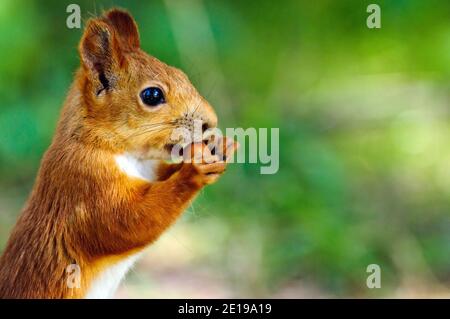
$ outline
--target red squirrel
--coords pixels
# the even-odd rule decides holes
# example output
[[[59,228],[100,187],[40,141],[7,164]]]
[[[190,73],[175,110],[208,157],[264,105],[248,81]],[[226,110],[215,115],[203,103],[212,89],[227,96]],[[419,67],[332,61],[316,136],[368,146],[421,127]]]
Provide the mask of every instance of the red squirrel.
[[[181,126],[192,129],[194,120],[201,120],[204,129],[217,127],[217,117],[213,109],[197,91],[183,72],[160,61],[140,49],[140,39],[136,23],[129,13],[120,9],[114,9],[88,21],[79,45],[80,65],[63,107],[54,137],[42,160],[32,192],[11,234],[0,261],[0,298],[101,298],[112,297],[122,278],[144,248],[157,239],[182,213],[202,187],[216,181],[226,168],[226,160],[236,148],[236,143],[223,154],[207,154],[213,160],[196,162],[186,161],[176,164],[166,161],[170,156],[170,150],[174,143],[171,133],[173,129]],[[68,283],[67,266],[78,265],[80,272],[79,287],[71,287]]]

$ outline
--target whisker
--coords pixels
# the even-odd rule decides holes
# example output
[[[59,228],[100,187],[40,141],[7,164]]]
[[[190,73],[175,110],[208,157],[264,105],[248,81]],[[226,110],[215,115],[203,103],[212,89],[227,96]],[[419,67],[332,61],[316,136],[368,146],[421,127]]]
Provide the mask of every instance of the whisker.
[[[134,133],[126,137],[126,139],[128,139],[140,136],[151,132],[158,131],[163,131],[169,129],[173,129],[173,126],[161,126],[159,127],[153,127],[149,129],[142,131]]]
[[[155,123],[145,124],[141,126],[138,127],[140,128],[148,128],[157,126],[162,125],[171,125],[175,124],[175,122],[173,119],[172,121],[164,122]]]
[[[187,116],[189,113],[189,108],[187,104],[185,104],[187,103],[183,104],[184,110],[184,115],[182,116]]]
[[[135,128],[133,129],[148,128],[154,127],[158,126],[168,124],[166,125],[171,125],[175,124],[175,121],[163,121],[165,122],[151,123],[142,125]],[[126,123],[122,123],[118,126],[114,128],[117,130],[121,130],[119,129],[128,128],[129,130],[129,124],[125,122]]]
[[[157,125],[159,126],[155,126],[144,128],[142,129],[144,130],[140,130],[137,132],[132,133],[130,136],[134,136],[135,134],[139,134],[143,132],[149,132],[161,129],[166,127],[166,125]]]
[[[201,101],[199,101],[196,106],[193,112],[192,113],[193,117],[195,117],[196,113],[198,110],[200,106]]]
[[[168,121],[153,123],[145,124],[137,127],[134,129],[142,129],[155,128],[167,125],[171,126],[171,125],[175,124],[175,121],[171,120],[173,121]],[[123,127],[127,125],[128,124],[124,124],[120,127]]]

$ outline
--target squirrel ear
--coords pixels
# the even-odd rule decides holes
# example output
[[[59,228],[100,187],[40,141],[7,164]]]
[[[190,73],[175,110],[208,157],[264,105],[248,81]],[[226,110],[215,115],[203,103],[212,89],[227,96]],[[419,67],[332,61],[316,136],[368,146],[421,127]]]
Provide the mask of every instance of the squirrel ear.
[[[90,78],[97,89],[97,95],[104,89],[108,90],[113,79],[113,70],[118,61],[120,61],[120,55],[121,53],[114,32],[107,23],[99,20],[89,20],[79,46],[79,51],[82,64],[85,69],[88,73]]]
[[[130,50],[136,49],[140,47],[140,42],[138,28],[136,23],[132,16],[126,11],[121,9],[114,8],[109,11],[105,14],[105,21],[113,27],[119,36],[121,44],[127,49]]]

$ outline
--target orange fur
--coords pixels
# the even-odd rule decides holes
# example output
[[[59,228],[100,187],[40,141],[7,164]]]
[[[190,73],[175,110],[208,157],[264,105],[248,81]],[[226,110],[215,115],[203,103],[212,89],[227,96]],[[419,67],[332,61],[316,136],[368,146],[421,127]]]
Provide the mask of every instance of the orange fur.
[[[83,298],[94,278],[106,267],[142,249],[155,240],[176,220],[196,194],[206,184],[212,183],[226,169],[224,161],[211,164],[168,164],[161,161],[157,170],[157,180],[152,182],[128,176],[118,168],[113,156],[127,152],[143,158],[152,157],[160,160],[168,157],[167,145],[174,142],[170,140],[170,130],[193,118],[201,119],[211,127],[217,126],[217,118],[212,108],[200,95],[182,72],[148,55],[139,48],[139,37],[135,22],[128,13],[115,8],[99,18],[89,20],[79,46],[81,64],[64,105],[54,138],[43,158],[32,193],[11,235],[0,261],[0,298]],[[167,104],[153,110],[145,108],[139,100],[139,91],[151,84],[164,88]],[[81,270],[81,288],[68,288],[66,266],[77,263]]]

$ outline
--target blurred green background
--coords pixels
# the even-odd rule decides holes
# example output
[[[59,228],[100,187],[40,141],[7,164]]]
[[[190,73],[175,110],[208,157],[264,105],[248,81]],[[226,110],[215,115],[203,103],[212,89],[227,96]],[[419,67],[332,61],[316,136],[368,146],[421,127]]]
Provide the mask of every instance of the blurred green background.
[[[77,1],[85,19],[113,6],[125,7],[134,15],[140,28],[142,47],[152,55],[185,71],[199,90],[217,110],[221,127],[280,127],[280,171],[274,175],[259,175],[259,164],[233,164],[219,183],[204,190],[179,222],[155,244],[138,264],[117,293],[117,297],[436,297],[450,295],[450,1],[418,0],[376,1],[381,7],[382,29],[367,29],[366,22],[368,1],[215,1],[197,0],[175,1]],[[0,249],[4,247],[9,233],[31,189],[41,157],[51,140],[62,103],[79,62],[76,49],[83,30],[66,28],[66,6],[74,1],[30,1],[2,0],[0,6]],[[368,289],[366,266],[374,263],[381,266],[381,289]]]

